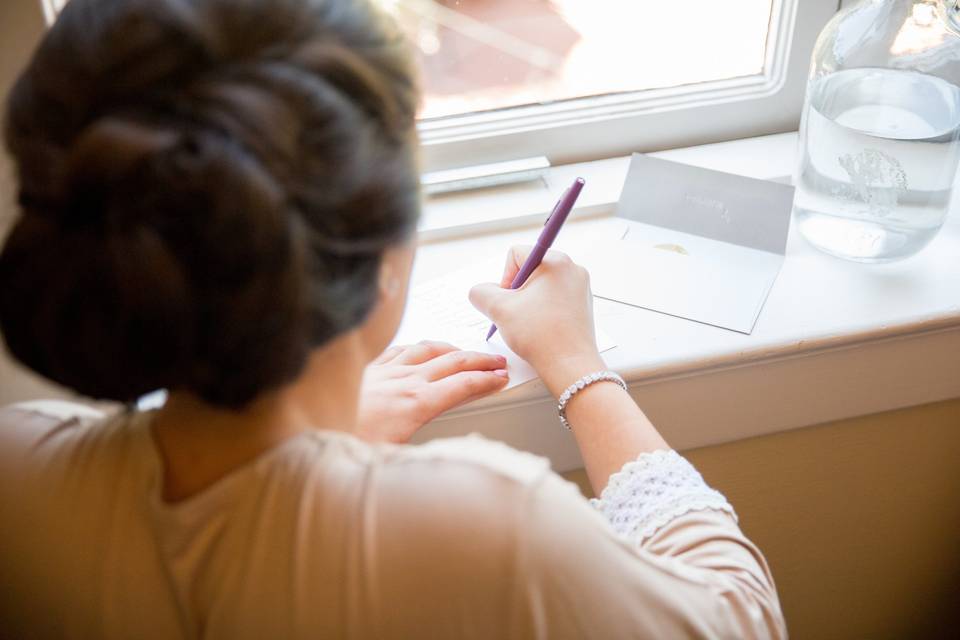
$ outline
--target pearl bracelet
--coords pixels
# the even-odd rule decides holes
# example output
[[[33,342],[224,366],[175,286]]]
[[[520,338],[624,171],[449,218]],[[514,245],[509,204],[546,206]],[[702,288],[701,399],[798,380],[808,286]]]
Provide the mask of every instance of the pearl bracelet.
[[[576,394],[594,383],[606,381],[615,383],[626,391],[627,387],[626,383],[621,376],[614,372],[609,370],[596,372],[585,376],[576,381],[563,391],[558,400],[558,411],[560,422],[568,431],[572,429],[566,418],[566,408],[568,403]]]

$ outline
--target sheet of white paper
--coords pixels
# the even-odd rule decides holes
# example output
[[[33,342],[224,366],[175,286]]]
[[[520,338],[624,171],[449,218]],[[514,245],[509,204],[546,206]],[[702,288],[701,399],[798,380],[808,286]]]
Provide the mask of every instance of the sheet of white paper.
[[[411,344],[426,339],[448,342],[462,349],[501,354],[507,359],[510,378],[507,389],[538,378],[535,369],[509,349],[498,332],[489,342],[484,340],[491,322],[471,305],[468,299],[469,289],[480,282],[497,281],[502,271],[503,258],[497,257],[417,285],[411,288],[404,317],[393,344]],[[603,352],[617,346],[611,338],[597,326],[596,331],[599,350]]]
[[[624,221],[625,231],[623,239],[604,243],[575,253],[571,256],[590,271],[593,292],[596,296],[749,334],[783,263],[783,256],[776,254],[642,223]]]

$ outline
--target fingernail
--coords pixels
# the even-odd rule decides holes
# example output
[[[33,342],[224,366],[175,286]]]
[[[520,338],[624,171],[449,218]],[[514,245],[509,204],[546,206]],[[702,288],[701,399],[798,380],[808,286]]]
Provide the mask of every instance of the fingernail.
[[[506,365],[507,361],[505,357],[499,355],[496,357],[496,361],[502,365]]]
[[[508,373],[506,369],[498,369],[492,372],[494,373],[494,374],[501,377],[506,378],[508,378]]]

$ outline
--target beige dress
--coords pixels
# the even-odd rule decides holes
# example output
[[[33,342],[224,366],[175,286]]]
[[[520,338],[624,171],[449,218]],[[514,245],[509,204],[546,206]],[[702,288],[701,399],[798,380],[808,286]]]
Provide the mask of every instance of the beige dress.
[[[675,452],[646,453],[613,477],[601,500],[590,504],[542,459],[475,436],[437,441],[421,446],[370,445],[344,433],[317,431],[291,438],[187,501],[167,505],[161,500],[162,468],[150,429],[151,413],[130,413],[108,418],[67,403],[33,403],[0,410],[0,637],[281,639],[286,638],[729,638],[780,637],[786,633],[773,582],[761,553],[740,532],[731,507]]]

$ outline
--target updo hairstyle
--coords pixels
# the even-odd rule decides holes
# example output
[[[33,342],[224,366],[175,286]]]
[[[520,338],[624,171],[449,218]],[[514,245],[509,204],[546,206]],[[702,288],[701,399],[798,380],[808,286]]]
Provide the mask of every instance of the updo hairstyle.
[[[4,136],[18,173],[20,215],[0,257],[0,327],[11,354],[38,373],[91,397],[127,401],[158,388],[190,390],[212,404],[239,409],[259,394],[296,378],[309,352],[362,322],[376,303],[378,271],[384,250],[406,240],[415,228],[419,207],[418,172],[414,155],[417,90],[409,48],[393,21],[364,0],[71,0],[45,37],[10,95]]]

